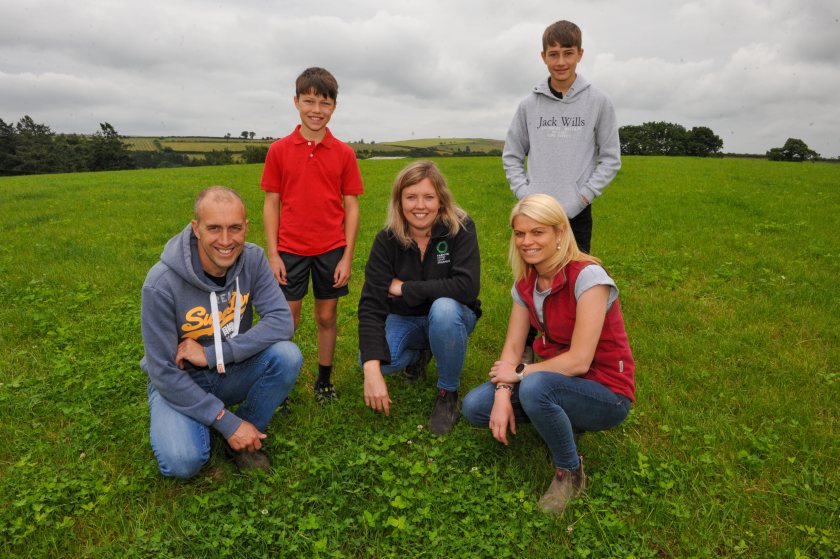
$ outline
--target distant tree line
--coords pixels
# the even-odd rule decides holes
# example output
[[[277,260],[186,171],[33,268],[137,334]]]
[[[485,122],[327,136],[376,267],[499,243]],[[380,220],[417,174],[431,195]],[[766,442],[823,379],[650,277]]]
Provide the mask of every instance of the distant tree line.
[[[0,176],[68,172],[113,170],[134,168],[134,162],[127,147],[123,143],[115,129],[108,123],[100,123],[100,130],[92,135],[64,134],[55,134],[47,125],[36,123],[30,116],[24,116],[14,125],[8,124],[0,118]]]
[[[620,127],[619,132],[621,151],[622,155],[661,155],[709,157],[722,155],[723,140],[707,127],[694,127],[688,130],[681,125],[667,122],[648,122],[641,125],[631,125]]]
[[[131,169],[140,168],[160,168],[211,165],[225,165],[235,163],[234,152],[227,149],[204,152],[202,157],[197,157],[162,146],[159,140],[154,141],[155,150],[131,150],[111,124],[106,122],[100,124],[100,130],[91,135],[69,134],[56,134],[48,125],[37,123],[27,114],[15,124],[8,124],[0,118],[0,176]],[[247,146],[242,154],[242,160],[247,163],[264,163],[268,147],[264,146]]]

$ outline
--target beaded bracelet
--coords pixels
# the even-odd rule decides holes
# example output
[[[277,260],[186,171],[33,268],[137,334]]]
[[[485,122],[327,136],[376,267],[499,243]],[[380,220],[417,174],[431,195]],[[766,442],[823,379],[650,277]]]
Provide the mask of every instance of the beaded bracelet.
[[[495,390],[496,391],[500,390],[501,389],[506,389],[510,391],[512,393],[514,388],[510,385],[501,383],[496,385]]]

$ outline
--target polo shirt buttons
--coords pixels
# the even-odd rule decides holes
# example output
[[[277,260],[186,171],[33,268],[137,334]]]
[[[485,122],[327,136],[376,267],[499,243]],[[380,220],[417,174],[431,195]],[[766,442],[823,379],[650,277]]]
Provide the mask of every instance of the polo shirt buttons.
[[[312,144],[311,142],[307,142],[307,146],[311,146]]]
[[[311,152],[309,155],[310,158],[313,158],[314,156],[313,152],[312,154]]]

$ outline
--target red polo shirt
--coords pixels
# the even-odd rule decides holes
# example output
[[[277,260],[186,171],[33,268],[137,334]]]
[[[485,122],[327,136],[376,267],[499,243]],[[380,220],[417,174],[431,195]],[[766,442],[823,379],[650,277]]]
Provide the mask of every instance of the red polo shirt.
[[[354,151],[347,145],[335,138],[328,129],[322,141],[317,143],[307,140],[299,133],[300,125],[289,135],[272,143],[267,154],[261,181],[261,190],[280,194],[281,214],[278,236],[278,250],[304,256],[315,256],[346,245],[344,230],[345,214],[343,204],[343,195],[363,195],[363,184]]]

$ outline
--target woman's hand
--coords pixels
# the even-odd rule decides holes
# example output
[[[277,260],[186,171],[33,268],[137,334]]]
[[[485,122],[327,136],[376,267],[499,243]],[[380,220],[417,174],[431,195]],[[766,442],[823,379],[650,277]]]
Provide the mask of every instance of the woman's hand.
[[[378,361],[368,361],[363,365],[364,373],[364,398],[366,406],[378,412],[384,412],[386,416],[390,416],[390,405],[392,402],[389,396],[386,382],[380,370]]]
[[[515,365],[507,361],[500,361],[495,362],[490,371],[488,376],[493,384],[503,383],[508,384],[514,384],[518,383],[520,379],[515,372]]]
[[[404,282],[397,278],[393,278],[389,286],[388,291],[389,296],[394,297],[402,297],[402,286]]]
[[[515,417],[511,401],[511,393],[508,389],[502,388],[497,391],[493,407],[491,411],[489,422],[489,427],[494,438],[505,445],[508,446],[507,433],[508,426],[512,434],[516,435],[515,426]]]

